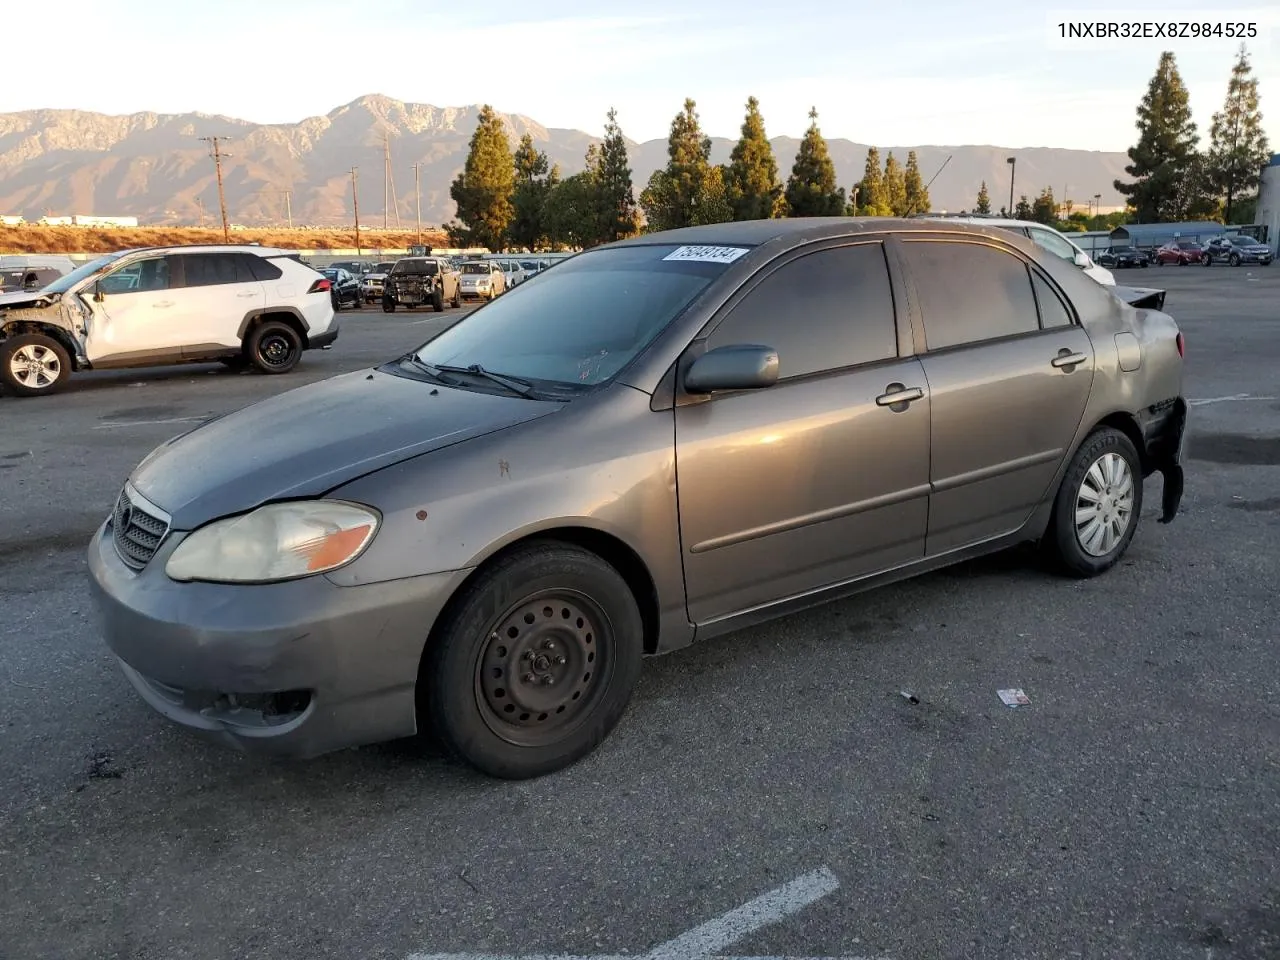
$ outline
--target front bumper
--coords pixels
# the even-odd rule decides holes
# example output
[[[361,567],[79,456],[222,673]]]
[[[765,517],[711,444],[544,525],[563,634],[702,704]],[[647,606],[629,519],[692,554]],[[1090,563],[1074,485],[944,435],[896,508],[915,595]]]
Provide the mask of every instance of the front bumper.
[[[146,702],[163,715],[197,733],[248,752],[304,758],[347,747],[410,736],[416,732],[415,690],[420,658],[430,627],[464,573],[444,573],[352,587],[339,586],[323,576],[267,585],[234,585],[173,582],[162,572],[166,561],[185,534],[171,533],[147,566],[136,574],[116,556],[108,523],[102,524],[88,550],[91,590],[99,611],[107,645],[120,660],[127,678]]]

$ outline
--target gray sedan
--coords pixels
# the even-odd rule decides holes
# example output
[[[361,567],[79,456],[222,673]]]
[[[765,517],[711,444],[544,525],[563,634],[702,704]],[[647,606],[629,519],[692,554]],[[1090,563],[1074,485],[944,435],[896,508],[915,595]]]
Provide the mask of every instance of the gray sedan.
[[[1029,540],[1061,571],[1081,578],[1104,573],[1125,553],[1139,525],[1145,477],[1164,473],[1163,522],[1176,516],[1182,489],[1183,337],[1170,315],[1132,307],[1064,261],[1001,229],[938,222],[821,218],[732,223],[654,234],[587,251],[529,280],[412,351],[381,366],[298,388],[210,422],[158,448],[135,469],[88,551],[107,641],[139,695],[171,720],[244,749],[299,757],[414,734],[429,725],[458,757],[495,777],[531,778],[566,766],[599,746],[624,713],[643,657]]]

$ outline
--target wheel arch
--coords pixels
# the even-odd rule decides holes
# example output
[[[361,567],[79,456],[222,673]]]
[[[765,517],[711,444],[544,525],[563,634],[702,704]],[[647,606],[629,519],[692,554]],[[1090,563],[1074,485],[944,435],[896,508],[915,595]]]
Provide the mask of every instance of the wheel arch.
[[[46,336],[58,342],[68,354],[73,372],[80,370],[81,366],[78,359],[80,348],[69,330],[60,325],[36,320],[12,320],[6,323],[0,323],[0,342],[25,334],[33,334]]]
[[[299,334],[304,349],[309,349],[309,325],[300,311],[291,307],[276,307],[272,308],[256,308],[245,315],[238,329],[238,337],[243,344],[252,330],[263,323],[275,320],[287,324]]]

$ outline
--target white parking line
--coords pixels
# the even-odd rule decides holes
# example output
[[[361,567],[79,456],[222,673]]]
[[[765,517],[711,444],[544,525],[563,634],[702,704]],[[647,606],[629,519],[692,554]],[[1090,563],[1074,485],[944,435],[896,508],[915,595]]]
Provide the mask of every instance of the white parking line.
[[[1188,401],[1189,405],[1194,406],[1198,406],[1225,402],[1244,401],[1273,401],[1279,398],[1272,396],[1256,396],[1245,394],[1238,394],[1234,395],[1210,398],[1192,399]]]
[[[533,955],[446,953],[413,953],[406,960],[703,960],[714,956],[715,960],[886,960],[886,958],[854,957],[762,957],[722,956],[716,953],[762,928],[780,921],[833,892],[840,884],[830,869],[824,866],[762,895],[730,911],[654,948],[646,954],[588,955]]]

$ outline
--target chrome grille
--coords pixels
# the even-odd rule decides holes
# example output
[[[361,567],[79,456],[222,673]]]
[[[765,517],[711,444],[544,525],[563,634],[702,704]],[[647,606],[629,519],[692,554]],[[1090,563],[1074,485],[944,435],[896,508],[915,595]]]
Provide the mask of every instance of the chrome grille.
[[[152,512],[149,505],[143,506],[139,497],[131,497],[127,488],[121,492],[112,514],[112,532],[114,547],[121,560],[132,569],[141,571],[152,558],[168,532],[169,520]]]

